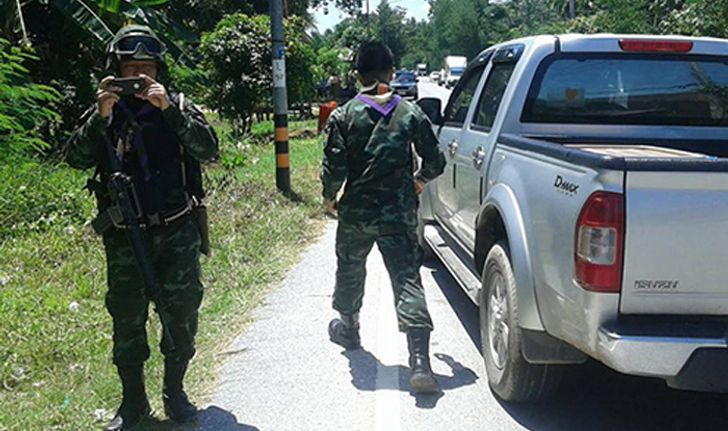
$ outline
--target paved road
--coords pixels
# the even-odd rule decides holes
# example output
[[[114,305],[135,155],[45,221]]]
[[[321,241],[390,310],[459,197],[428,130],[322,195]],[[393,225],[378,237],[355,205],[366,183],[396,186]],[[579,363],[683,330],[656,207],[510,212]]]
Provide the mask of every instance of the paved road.
[[[511,405],[500,402],[490,392],[480,355],[477,311],[439,262],[432,262],[421,269],[428,302],[436,327],[432,337],[433,366],[444,392],[437,396],[414,396],[409,392],[406,341],[397,328],[390,285],[380,255],[374,250],[370,256],[365,301],[361,316],[363,351],[347,352],[328,341],[325,327],[334,314],[330,306],[335,267],[333,248],[335,224],[330,223],[320,240],[308,249],[286,279],[256,312],[253,323],[226,351],[228,358],[220,372],[220,385],[210,404],[202,414],[197,429],[226,431],[251,430],[469,430],[505,430],[563,431],[602,430],[728,430],[728,397],[669,390],[661,381],[623,376],[594,363],[572,369],[554,400],[536,405]]]
[[[398,333],[390,285],[381,257],[375,248],[369,260],[365,300],[362,312],[362,351],[348,352],[329,342],[326,330],[329,320],[335,315],[330,306],[335,271],[334,240],[335,223],[330,223],[322,237],[303,254],[300,262],[254,314],[253,322],[224,353],[227,359],[220,371],[219,386],[210,403],[200,414],[198,423],[188,429],[217,431],[356,430],[442,430],[629,431],[728,430],[728,396],[673,391],[658,380],[624,376],[593,362],[571,368],[557,396],[548,402],[532,405],[502,404],[489,390],[481,357],[477,310],[439,262],[430,262],[421,272],[429,306],[436,328],[432,335],[432,362],[444,393],[436,396],[414,396],[409,392],[406,343],[404,335]],[[420,94],[446,98],[449,91],[423,80],[420,84]]]

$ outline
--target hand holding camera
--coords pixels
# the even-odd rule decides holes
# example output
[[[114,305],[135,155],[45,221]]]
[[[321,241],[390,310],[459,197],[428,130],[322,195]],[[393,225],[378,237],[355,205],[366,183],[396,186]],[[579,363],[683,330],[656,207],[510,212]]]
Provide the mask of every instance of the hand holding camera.
[[[169,98],[165,87],[150,77],[142,74],[140,78],[144,80],[144,87],[143,91],[139,93],[135,93],[136,97],[140,98],[147,101],[154,106],[164,111],[170,106]]]
[[[103,118],[107,118],[112,114],[113,107],[120,98],[120,88],[113,85],[115,78],[112,76],[108,76],[103,78],[99,85],[96,94],[99,115]]]
[[[108,118],[111,114],[113,110],[113,106],[119,101],[121,96],[133,95],[148,102],[159,109],[164,110],[168,108],[170,104],[166,88],[147,75],[141,75],[137,77],[117,78],[113,76],[107,76],[102,80],[96,93],[99,113],[102,118]]]

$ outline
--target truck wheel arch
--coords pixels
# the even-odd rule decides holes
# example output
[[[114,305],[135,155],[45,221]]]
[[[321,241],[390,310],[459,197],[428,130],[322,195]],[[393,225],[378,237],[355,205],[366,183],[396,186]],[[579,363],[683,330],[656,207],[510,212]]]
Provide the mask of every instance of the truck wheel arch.
[[[499,241],[504,241],[509,245],[514,275],[518,287],[517,296],[519,312],[519,326],[526,329],[545,331],[539,314],[529,250],[524,221],[517,201],[513,192],[508,187],[501,183],[493,187],[487,194],[476,221],[475,258],[476,269],[482,274],[485,259],[491,247]]]

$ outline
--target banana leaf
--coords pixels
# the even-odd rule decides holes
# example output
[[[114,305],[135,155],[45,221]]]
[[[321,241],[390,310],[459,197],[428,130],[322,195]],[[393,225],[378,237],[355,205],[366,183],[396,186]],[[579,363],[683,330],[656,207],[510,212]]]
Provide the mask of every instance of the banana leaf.
[[[114,34],[108,26],[97,14],[92,6],[82,0],[50,0],[55,8],[72,19],[79,24],[79,26],[93,35],[100,41],[106,43],[110,41]],[[93,3],[94,7],[97,4]]]
[[[118,13],[124,9],[129,7],[138,8],[149,8],[162,5],[168,3],[170,0],[123,0],[124,8],[122,8],[122,0],[99,0],[98,2],[99,8],[111,13]]]
[[[169,0],[133,0],[129,2],[136,6],[142,8],[146,8],[153,7],[165,4],[169,2]]]
[[[113,13],[118,13],[121,2],[120,0],[101,0],[97,2],[99,7],[102,10]]]

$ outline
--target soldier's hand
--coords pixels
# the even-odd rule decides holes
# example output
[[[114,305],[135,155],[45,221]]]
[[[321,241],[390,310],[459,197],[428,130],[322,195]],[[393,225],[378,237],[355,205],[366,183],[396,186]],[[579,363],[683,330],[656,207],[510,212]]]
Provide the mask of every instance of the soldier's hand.
[[[161,84],[157,82],[150,77],[143,74],[139,76],[145,80],[145,90],[141,93],[135,96],[147,101],[154,106],[164,111],[170,106],[170,103],[166,88]]]
[[[336,215],[336,201],[334,200],[324,199],[323,203],[326,214],[327,213],[331,215]]]
[[[112,113],[114,105],[121,99],[117,93],[120,89],[110,86],[114,78],[113,76],[108,76],[103,78],[99,85],[96,93],[96,97],[99,115],[103,118],[108,118]]]
[[[414,186],[416,194],[419,195],[423,192],[425,187],[425,183],[423,181],[419,180],[414,180]]]

